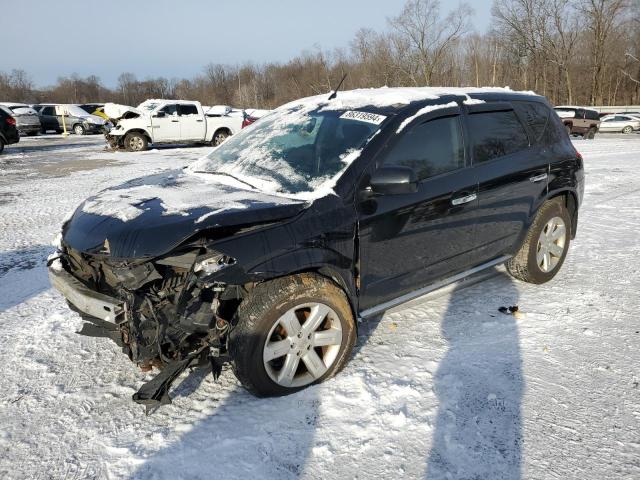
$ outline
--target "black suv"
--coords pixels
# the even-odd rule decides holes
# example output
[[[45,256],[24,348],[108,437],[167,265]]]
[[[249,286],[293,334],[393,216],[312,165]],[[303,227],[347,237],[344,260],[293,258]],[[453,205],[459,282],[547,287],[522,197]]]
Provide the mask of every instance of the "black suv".
[[[5,107],[0,106],[0,153],[3,152],[5,145],[18,143],[20,139],[16,119],[13,117],[12,112]]]
[[[215,377],[227,361],[247,389],[260,396],[287,394],[335,375],[349,358],[356,339],[356,319],[377,316],[392,307],[478,271],[504,262],[512,276],[532,284],[550,281],[560,269],[576,231],[579,207],[583,193],[583,163],[560,121],[543,97],[503,90],[379,89],[338,93],[336,98],[316,97],[287,104],[236,135],[205,158],[184,169],[137,179],[87,199],[64,225],[58,255],[49,261],[51,282],[87,322],[80,333],[111,338],[142,368],[160,367],[162,371],[135,394],[133,399],[148,406],[169,401],[167,390],[179,373],[190,365],[210,365]]]

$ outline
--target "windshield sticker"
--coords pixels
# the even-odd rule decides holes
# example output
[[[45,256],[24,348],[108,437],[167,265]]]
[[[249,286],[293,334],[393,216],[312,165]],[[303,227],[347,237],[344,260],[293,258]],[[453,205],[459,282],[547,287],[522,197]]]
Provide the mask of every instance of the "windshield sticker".
[[[342,119],[347,119],[359,121],[377,125],[379,125],[388,117],[381,115],[359,111],[347,111],[339,117]]]

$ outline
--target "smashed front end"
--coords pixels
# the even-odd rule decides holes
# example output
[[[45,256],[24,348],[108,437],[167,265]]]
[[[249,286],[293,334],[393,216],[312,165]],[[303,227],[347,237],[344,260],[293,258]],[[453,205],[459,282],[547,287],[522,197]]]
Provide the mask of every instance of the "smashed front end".
[[[78,312],[86,322],[79,334],[110,338],[118,344],[134,363],[147,372],[156,366],[162,371],[134,395],[133,399],[149,408],[170,402],[168,391],[173,380],[189,366],[211,366],[215,378],[220,373],[222,365],[227,359],[227,336],[233,315],[246,291],[243,287],[230,287],[225,284],[207,279],[220,270],[234,267],[235,259],[197,246],[192,246],[152,260],[113,260],[108,255],[82,253],[63,244],[49,262],[49,273],[52,285],[64,295],[72,309]]]

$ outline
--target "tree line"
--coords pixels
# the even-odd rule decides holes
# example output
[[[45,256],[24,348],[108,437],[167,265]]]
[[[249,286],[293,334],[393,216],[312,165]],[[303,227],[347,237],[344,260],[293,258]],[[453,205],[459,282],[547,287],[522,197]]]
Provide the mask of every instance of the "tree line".
[[[176,98],[198,100],[207,105],[225,104],[240,107],[273,108],[296,98],[329,92],[346,73],[344,88],[395,86],[506,86],[519,90],[531,90],[548,97],[553,104],[614,105],[640,104],[640,0],[495,0],[491,12],[491,26],[485,34],[474,31],[474,11],[464,2],[445,16],[438,0],[408,0],[396,17],[388,18],[386,30],[379,31],[363,28],[357,32],[348,46],[330,51],[318,49],[304,52],[287,62],[237,65],[207,64],[199,75],[186,79],[158,77],[139,80],[134,74],[126,72],[119,76],[116,88],[108,88],[94,75],[84,78],[76,74],[60,77],[54,86],[38,89],[25,71],[0,72],[0,99],[30,103],[45,102],[75,103],[108,102],[136,105],[148,98]]]

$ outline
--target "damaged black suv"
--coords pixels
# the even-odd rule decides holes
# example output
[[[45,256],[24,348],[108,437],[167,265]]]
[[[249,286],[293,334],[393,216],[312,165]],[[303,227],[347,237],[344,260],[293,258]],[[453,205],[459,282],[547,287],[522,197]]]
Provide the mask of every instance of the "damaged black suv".
[[[552,279],[561,267],[577,227],[578,210],[583,193],[583,166],[560,121],[543,97],[500,89],[387,89],[347,91],[331,97],[315,97],[287,104],[227,141],[209,155],[186,168],[140,178],[88,198],[64,224],[58,251],[49,261],[50,280],[86,322],[81,333],[113,339],[135,363],[144,368],[159,367],[160,373],[133,397],[147,406],[167,402],[170,384],[187,366],[206,365],[217,375],[227,361],[248,391],[263,396],[287,394],[331,377],[347,363],[356,339],[356,319],[379,315],[387,309],[501,262],[516,279],[539,284]]]

